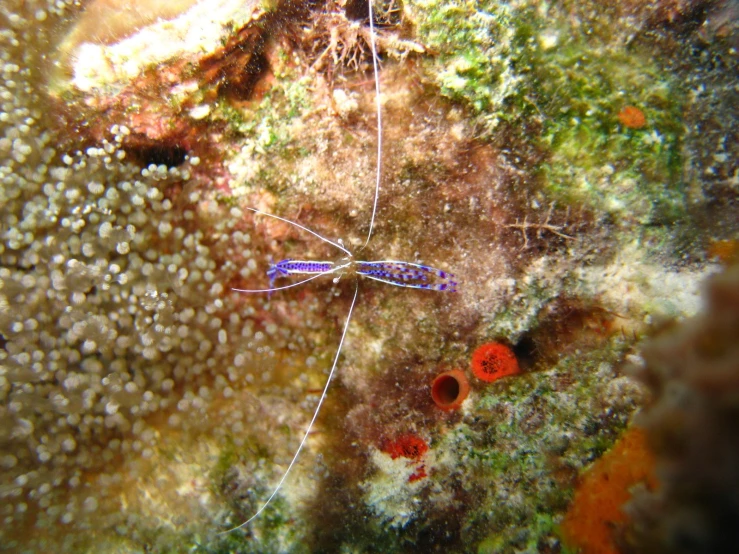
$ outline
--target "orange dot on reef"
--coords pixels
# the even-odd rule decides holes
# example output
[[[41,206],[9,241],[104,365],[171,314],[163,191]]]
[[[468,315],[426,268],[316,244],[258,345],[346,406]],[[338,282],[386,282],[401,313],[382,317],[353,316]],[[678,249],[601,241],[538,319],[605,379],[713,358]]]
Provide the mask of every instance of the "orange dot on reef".
[[[431,395],[434,402],[439,408],[445,411],[450,411],[459,408],[468,395],[470,388],[468,379],[461,370],[456,369],[439,374],[433,381],[431,389]]]
[[[623,125],[632,129],[639,129],[645,127],[647,123],[645,114],[642,110],[634,106],[625,106],[618,114],[618,118]]]
[[[473,372],[476,377],[487,382],[491,382],[503,377],[518,374],[520,371],[517,359],[512,350],[507,346],[500,343],[494,342],[485,344],[477,348],[473,354],[471,363]]]
[[[714,258],[723,264],[727,265],[735,261],[739,261],[739,240],[734,239],[732,240],[716,240],[709,245],[707,249],[707,254],[709,258]]]

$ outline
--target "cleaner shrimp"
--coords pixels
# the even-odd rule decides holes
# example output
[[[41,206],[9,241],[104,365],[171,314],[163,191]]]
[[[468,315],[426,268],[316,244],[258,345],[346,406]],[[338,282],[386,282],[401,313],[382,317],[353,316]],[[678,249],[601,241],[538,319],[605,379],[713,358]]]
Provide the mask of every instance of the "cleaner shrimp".
[[[247,206],[254,214],[279,220],[314,236],[342,252],[343,256],[339,261],[323,261],[286,259],[271,264],[267,272],[270,281],[268,289],[231,289],[237,292],[250,294],[275,292],[297,287],[326,275],[335,275],[334,282],[338,282],[342,275],[351,274],[398,287],[445,292],[456,292],[457,282],[453,273],[422,264],[396,260],[363,261],[355,259],[354,254],[346,247],[341,239],[333,241],[294,221]],[[313,428],[327,395],[331,381],[335,373],[359,293],[359,279],[356,279],[353,296],[344,322],[339,342],[327,377],[314,411],[290,462],[272,492],[253,515],[242,523],[219,533],[227,534],[247,526],[264,512],[279,492],[297,461]],[[374,196],[368,232],[360,251],[369,244],[375,225],[382,173],[382,108],[373,6],[368,1],[369,34],[375,90],[375,102],[377,129],[377,142]],[[307,277],[291,284],[275,287],[273,282],[278,278],[293,275],[309,275]]]

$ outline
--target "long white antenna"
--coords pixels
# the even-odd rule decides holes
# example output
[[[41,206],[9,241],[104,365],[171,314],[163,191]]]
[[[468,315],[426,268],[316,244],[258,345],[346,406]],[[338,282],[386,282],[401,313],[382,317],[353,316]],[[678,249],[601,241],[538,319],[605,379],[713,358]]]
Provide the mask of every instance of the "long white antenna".
[[[276,219],[293,225],[315,236],[325,242],[341,250],[350,257],[353,255],[347,249],[340,244],[332,241],[324,237],[308,228],[288,219],[256,209],[257,208],[246,207],[245,209],[249,210],[255,213]]]
[[[244,289],[232,288],[231,290],[238,292],[249,293],[256,293],[273,292],[287,289],[295,287],[303,284],[312,280],[334,272],[337,269],[333,269],[325,272],[319,273],[310,277],[289,285],[265,289]]]
[[[289,465],[274,490],[268,498],[254,515],[240,525],[225,531],[218,533],[220,535],[232,532],[241,528],[247,525],[261,514],[267,507],[280,489],[297,460],[305,444],[319,413],[321,407],[326,397],[329,386],[335,372],[345,338],[356,301],[358,293],[358,280],[355,286],[355,291],[344,326],[340,342],[334,358],[332,366],[312,418],[296,451]]]
[[[375,85],[375,96],[377,127],[377,155],[375,192],[372,212],[368,234],[365,242],[362,248],[366,247],[371,237],[375,219],[380,189],[381,173],[382,149],[382,127],[381,96],[376,46],[375,39],[375,30],[373,18],[373,13],[372,0],[368,0],[369,12],[370,39]]]
[[[344,325],[340,341],[328,376],[317,405],[300,443],[290,463],[275,488],[267,499],[251,517],[239,525],[217,534],[222,535],[242,528],[258,517],[268,506],[281,488],[297,460],[305,444],[319,413],[328,391],[330,384],[335,372],[357,299],[359,285],[357,280],[353,297]],[[368,234],[365,242],[362,248],[366,247],[371,237],[374,225],[379,195],[381,176],[382,142],[382,121],[378,59],[375,41],[375,30],[373,16],[372,0],[368,0],[370,36],[375,86],[375,97],[377,120],[377,158],[375,192],[372,212]],[[338,248],[352,258],[352,254],[344,247],[293,221],[254,208],[246,207],[252,212],[279,220],[293,225]],[[297,283],[278,288],[257,290],[237,289],[232,290],[243,292],[269,292],[293,287],[343,268],[350,264],[345,264],[329,271],[318,274]]]

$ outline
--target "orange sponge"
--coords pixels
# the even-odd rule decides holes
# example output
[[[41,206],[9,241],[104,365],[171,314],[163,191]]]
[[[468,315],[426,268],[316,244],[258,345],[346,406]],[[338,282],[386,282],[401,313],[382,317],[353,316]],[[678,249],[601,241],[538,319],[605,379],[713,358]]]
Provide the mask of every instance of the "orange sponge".
[[[612,534],[613,530],[627,523],[628,518],[621,508],[631,497],[630,488],[639,483],[645,483],[648,488],[654,489],[657,485],[654,469],[654,456],[648,448],[644,431],[638,428],[630,428],[611,450],[593,464],[582,477],[569,509],[561,525],[561,534],[566,545],[578,549],[583,554],[618,554]]]
[[[491,382],[503,377],[516,374],[520,372],[518,362],[514,353],[509,347],[501,343],[494,342],[481,345],[476,349],[472,356],[472,370],[475,376],[484,381]]]

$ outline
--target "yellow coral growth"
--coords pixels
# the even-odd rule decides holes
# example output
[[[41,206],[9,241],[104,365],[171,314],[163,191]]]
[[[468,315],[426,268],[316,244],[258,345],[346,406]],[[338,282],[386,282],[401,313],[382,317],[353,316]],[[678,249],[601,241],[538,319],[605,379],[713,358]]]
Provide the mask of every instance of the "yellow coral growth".
[[[621,508],[631,497],[630,489],[636,484],[645,483],[648,488],[653,489],[657,485],[654,469],[654,457],[648,448],[644,430],[633,428],[626,432],[613,448],[596,462],[584,475],[577,489],[573,500],[561,526],[561,533],[565,543],[569,546],[577,549],[583,554],[618,554],[611,531],[627,521],[627,517]]]

